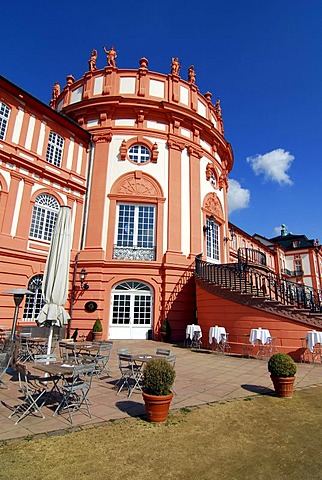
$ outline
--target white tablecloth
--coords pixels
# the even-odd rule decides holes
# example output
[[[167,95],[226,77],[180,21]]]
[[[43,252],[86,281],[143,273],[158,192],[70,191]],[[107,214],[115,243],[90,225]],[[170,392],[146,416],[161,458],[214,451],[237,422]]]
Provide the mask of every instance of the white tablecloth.
[[[319,343],[322,344],[322,332],[319,332],[314,330],[308,332],[306,338],[307,346],[310,351],[313,352],[315,343]]]
[[[200,332],[200,339],[202,336],[202,331],[200,326],[198,325],[193,324],[191,325],[187,325],[186,330],[186,338],[188,338],[192,339],[194,335],[195,332]]]
[[[209,344],[213,344],[212,343],[214,337],[216,341],[219,344],[223,337],[226,338],[226,331],[224,327],[214,326],[216,327],[210,327],[209,334]]]
[[[268,338],[272,337],[268,329],[264,329],[260,328],[257,329],[252,329],[250,333],[250,342],[253,346],[254,345],[259,342],[260,340],[263,345],[267,343]]]

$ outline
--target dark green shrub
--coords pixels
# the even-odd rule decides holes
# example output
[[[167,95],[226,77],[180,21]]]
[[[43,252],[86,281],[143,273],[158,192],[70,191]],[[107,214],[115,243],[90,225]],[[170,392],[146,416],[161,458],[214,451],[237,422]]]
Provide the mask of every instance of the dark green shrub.
[[[268,362],[268,370],[273,376],[280,377],[293,377],[297,371],[297,367],[294,361],[288,354],[282,353],[279,353],[272,355]]]
[[[103,330],[102,324],[100,319],[98,318],[97,318],[93,326],[93,332],[102,332]]]
[[[167,395],[171,393],[171,388],[175,379],[176,374],[174,369],[166,359],[162,358],[154,359],[147,362],[144,369],[143,376],[143,386],[144,392],[150,395],[160,396]]]

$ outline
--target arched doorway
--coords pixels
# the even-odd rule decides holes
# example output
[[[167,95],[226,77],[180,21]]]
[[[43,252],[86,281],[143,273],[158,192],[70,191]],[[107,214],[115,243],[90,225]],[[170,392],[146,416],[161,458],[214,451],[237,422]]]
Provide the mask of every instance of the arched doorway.
[[[153,297],[151,288],[146,284],[136,281],[125,281],[115,286],[112,291],[111,300],[111,306],[109,332],[109,339],[147,339],[153,323],[152,315]]]

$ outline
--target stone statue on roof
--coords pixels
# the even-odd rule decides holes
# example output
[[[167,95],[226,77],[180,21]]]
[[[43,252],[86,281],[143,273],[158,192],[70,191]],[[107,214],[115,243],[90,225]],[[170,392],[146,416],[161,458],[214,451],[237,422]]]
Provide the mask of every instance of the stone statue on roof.
[[[103,46],[104,52],[106,53],[107,57],[107,62],[108,66],[116,67],[116,64],[115,59],[117,58],[117,54],[114,48],[114,46],[111,46],[110,50],[107,50],[105,46]]]
[[[52,88],[52,97],[49,104],[54,110],[56,107],[57,100],[60,94],[61,90],[59,83],[58,84],[57,80]]]
[[[93,71],[97,70],[96,64],[97,58],[97,50],[95,49],[93,49],[91,53],[91,56],[88,62],[89,70],[89,71]]]
[[[188,70],[188,82],[191,84],[195,84],[196,74],[194,68],[194,67],[195,66],[191,65]]]
[[[172,58],[171,69],[171,74],[175,75],[179,75],[179,73],[181,66],[179,62],[178,57],[174,57]]]

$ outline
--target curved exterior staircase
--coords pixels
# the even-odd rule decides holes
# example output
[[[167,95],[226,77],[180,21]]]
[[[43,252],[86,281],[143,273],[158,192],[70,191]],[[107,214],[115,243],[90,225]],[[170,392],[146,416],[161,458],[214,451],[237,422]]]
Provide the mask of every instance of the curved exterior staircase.
[[[205,338],[211,326],[216,325],[225,326],[232,344],[232,350],[238,352],[251,328],[268,328],[278,342],[278,350],[290,352],[295,357],[300,356],[303,345],[302,339],[306,337],[306,332],[315,329],[322,329],[322,292],[311,287],[296,283],[278,276],[271,272],[264,266],[251,266],[242,262],[218,265],[206,262],[196,256],[195,273],[197,296],[198,323],[202,326]]]

